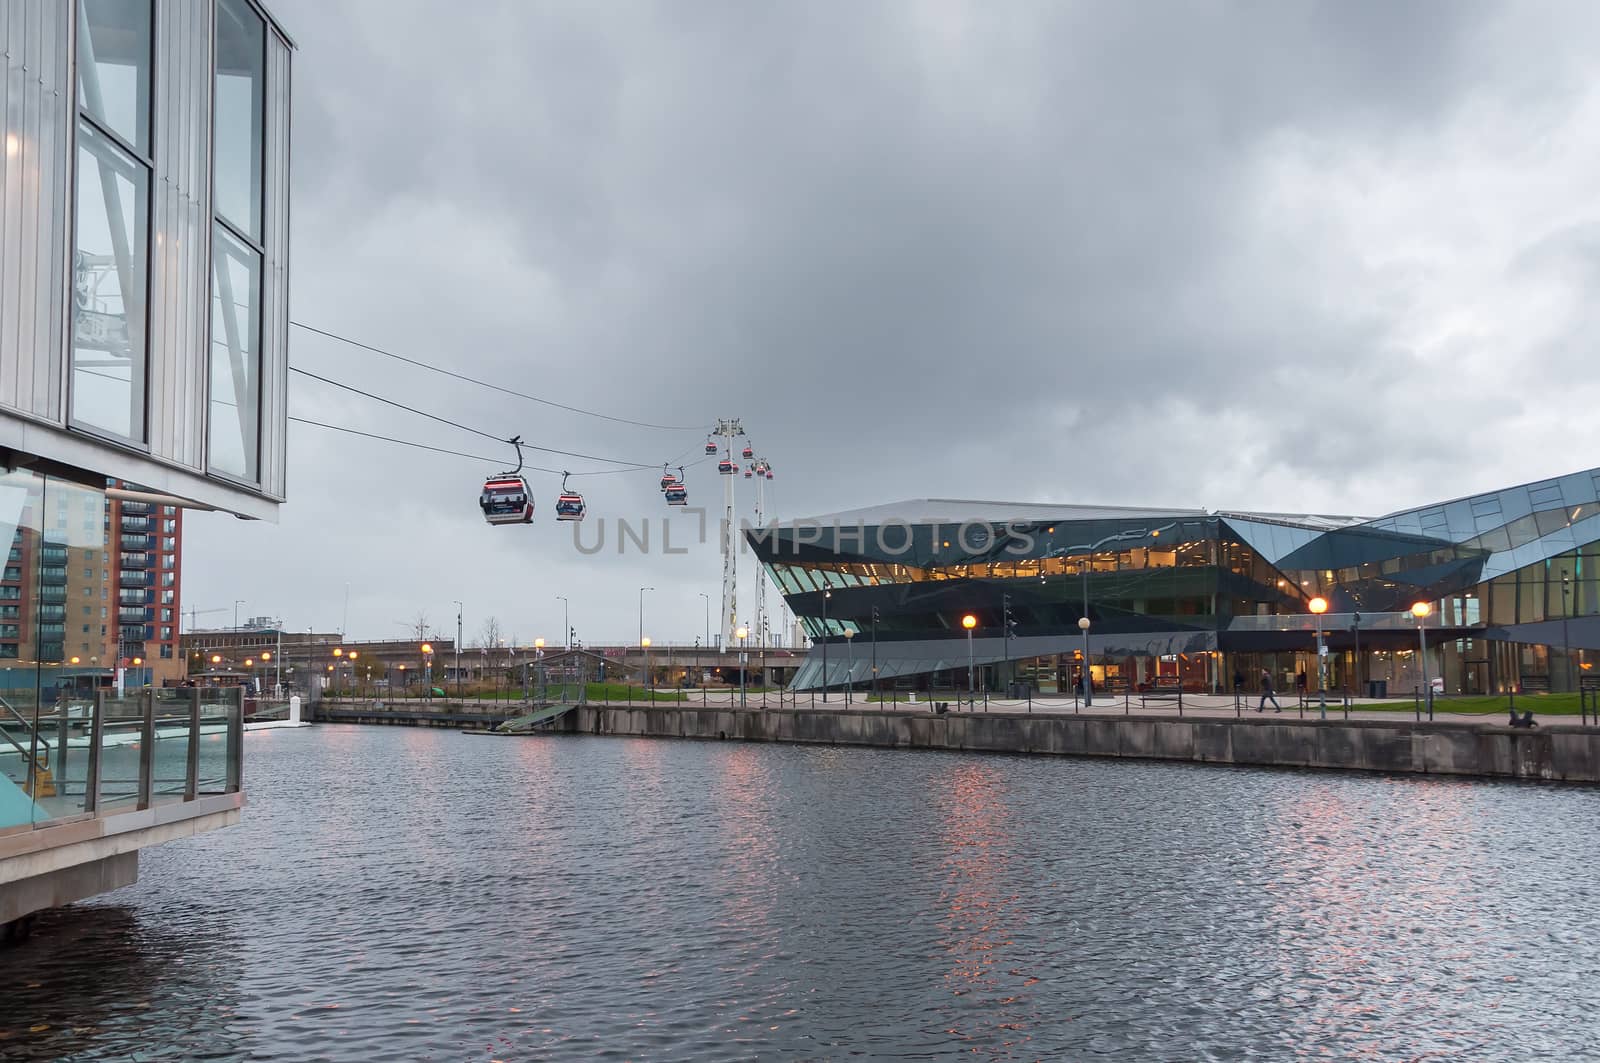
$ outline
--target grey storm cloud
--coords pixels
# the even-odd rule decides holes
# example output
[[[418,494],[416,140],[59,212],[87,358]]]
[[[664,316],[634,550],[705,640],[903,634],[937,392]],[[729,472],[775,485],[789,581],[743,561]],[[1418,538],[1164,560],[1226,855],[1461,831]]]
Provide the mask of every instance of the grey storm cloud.
[[[567,403],[639,420],[694,425],[738,414],[781,475],[772,485],[776,512],[794,517],[918,495],[1372,512],[1594,464],[1600,431],[1546,414],[1550,394],[1593,402],[1595,386],[1575,377],[1590,349],[1599,97],[1595,17],[1584,4],[1354,3],[415,3],[275,1],[274,10],[295,37],[293,304],[296,319]],[[310,625],[338,626],[348,581],[352,632],[393,635],[421,607],[442,621],[458,598],[520,636],[557,631],[555,594],[583,595],[589,639],[631,637],[640,586],[655,586],[667,636],[691,640],[721,569],[709,546],[682,557],[585,557],[547,520],[558,478],[538,479],[545,511],[537,531],[485,529],[473,506],[481,465],[297,427],[283,524],[192,535],[189,583]],[[519,402],[296,332],[296,363],[488,429],[561,449],[648,462],[698,458],[700,437],[599,421]],[[504,459],[508,449],[296,379],[295,414]],[[583,477],[597,514],[660,514],[652,475]],[[239,551],[293,560],[292,593],[273,570],[238,565]],[[704,466],[689,470],[694,501],[720,501],[720,486]],[[578,472],[594,462],[530,454],[532,463]]]

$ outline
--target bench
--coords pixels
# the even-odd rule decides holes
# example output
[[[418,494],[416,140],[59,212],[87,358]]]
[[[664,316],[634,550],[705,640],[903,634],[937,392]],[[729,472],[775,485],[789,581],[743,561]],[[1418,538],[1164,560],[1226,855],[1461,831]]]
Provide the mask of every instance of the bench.
[[[1520,678],[1520,693],[1550,693],[1550,677],[1546,675],[1528,675]]]
[[[1178,677],[1156,677],[1147,689],[1140,692],[1141,706],[1145,707],[1151,702],[1176,702],[1180,715],[1182,714],[1183,696],[1182,680]]]

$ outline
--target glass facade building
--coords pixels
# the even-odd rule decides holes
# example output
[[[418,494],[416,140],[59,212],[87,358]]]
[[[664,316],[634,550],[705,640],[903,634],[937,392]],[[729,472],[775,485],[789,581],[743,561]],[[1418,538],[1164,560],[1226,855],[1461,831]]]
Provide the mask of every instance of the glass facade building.
[[[1374,680],[1408,693],[1422,682],[1414,602],[1427,602],[1428,671],[1451,693],[1574,688],[1600,648],[1600,472],[1592,470],[1368,519],[1346,516],[920,500],[748,530],[747,540],[814,643],[794,685],[803,689],[873,683],[903,686],[965,686],[970,649],[980,686],[997,690],[1021,682],[1042,693],[1070,690],[1080,679],[1085,660],[1080,618],[1089,618],[1088,665],[1095,682],[1124,681],[1133,687],[1175,677],[1192,690],[1230,690],[1237,669],[1252,688],[1264,668],[1287,690],[1300,671],[1316,675],[1316,631],[1323,630],[1330,687],[1366,694]],[[1308,607],[1319,596],[1329,604],[1320,622]],[[961,618],[976,617],[970,645]]]
[[[160,689],[154,683],[183,671],[177,647],[181,510],[192,507],[273,520],[286,494],[290,39],[259,0],[5,0],[0,5],[0,458],[0,541],[8,555],[0,575],[0,932],[42,907],[70,902],[135,880],[138,849],[174,837],[236,823],[241,808],[242,702],[236,694]]]

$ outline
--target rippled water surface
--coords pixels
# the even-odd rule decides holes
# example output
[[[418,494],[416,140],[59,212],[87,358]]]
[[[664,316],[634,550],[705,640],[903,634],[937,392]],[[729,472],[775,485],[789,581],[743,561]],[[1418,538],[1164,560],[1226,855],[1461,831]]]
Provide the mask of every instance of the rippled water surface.
[[[1569,1059],[1600,1056],[1600,890],[1595,879],[1600,792],[1579,789],[1083,760],[579,737],[485,738],[440,731],[325,727],[247,737],[249,804],[243,826],[145,851],[138,885],[41,920],[29,942],[0,955],[0,1058],[549,1059],[953,1058],[1084,1059],[1372,1058]]]

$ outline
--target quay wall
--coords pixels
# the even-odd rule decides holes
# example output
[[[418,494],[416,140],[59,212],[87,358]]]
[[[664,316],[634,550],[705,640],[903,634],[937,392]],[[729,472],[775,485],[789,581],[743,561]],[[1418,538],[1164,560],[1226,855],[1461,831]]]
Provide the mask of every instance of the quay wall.
[[[1134,758],[1248,766],[1293,767],[1600,784],[1600,727],[1556,726],[1522,729],[1476,723],[1370,720],[1180,719],[1084,714],[947,713],[781,709],[721,709],[680,706],[587,706],[580,706],[556,723],[559,731],[584,734],[841,745],[1049,755]]]

